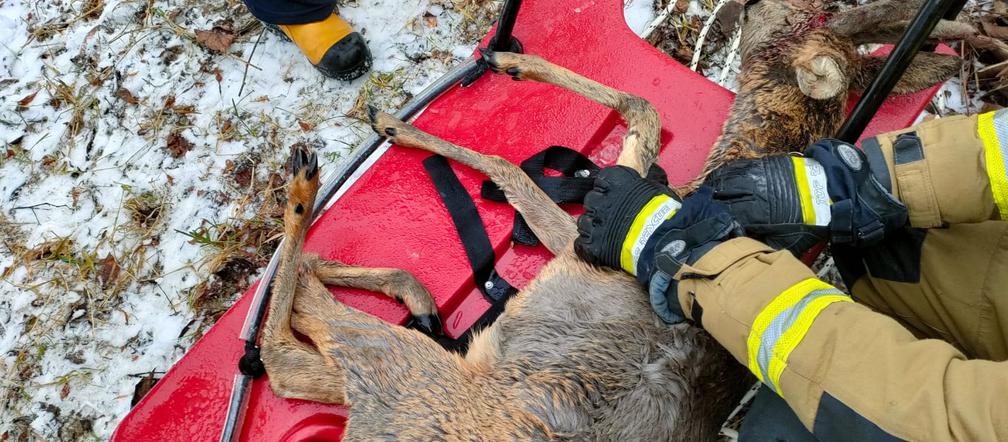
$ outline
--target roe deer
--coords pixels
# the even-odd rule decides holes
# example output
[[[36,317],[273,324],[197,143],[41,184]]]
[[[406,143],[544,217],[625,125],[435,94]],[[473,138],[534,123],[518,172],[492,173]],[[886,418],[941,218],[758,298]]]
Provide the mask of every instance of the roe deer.
[[[521,169],[496,156],[480,154],[432,136],[373,108],[370,113],[373,129],[397,145],[432,151],[480,171],[493,180],[555,258],[511,301],[496,322],[475,335],[465,356],[446,351],[421,332],[392,325],[337,302],[324,285],[366,288],[400,299],[427,328],[436,328],[436,307],[429,294],[408,272],[392,269],[367,269],[324,260],[301,252],[318,186],[316,155],[304,150],[294,151],[288,203],[284,214],[285,236],[263,339],[262,355],[273,391],[279,396],[350,405],[344,440],[398,439],[412,440],[710,440],[751,380],[745,369],[703,331],[687,324],[664,325],[652,311],[643,288],[630,275],[589,265],[576,257],[571,246],[577,234],[575,220],[547,197]],[[804,29],[815,10],[798,2],[765,0],[748,11],[740,94],[705,171],[733,158],[759,156],[796,149],[836,129],[847,89],[859,87],[876,62],[857,58],[853,44],[883,37],[866,37],[844,22],[865,23],[856,16],[880,17],[879,12],[905,8],[887,0],[828,18],[823,26]],[[572,91],[619,112],[629,127],[617,162],[644,174],[659,155],[661,124],[656,110],[645,100],[608,87],[530,55],[482,51],[492,70],[520,79],[546,82]],[[919,56],[900,92],[925,86],[947,74],[951,65],[943,56]],[[882,23],[872,28],[895,36],[902,23]],[[946,22],[938,30],[952,35],[956,26]]]
[[[688,185],[675,189],[682,195],[691,192],[715,169],[731,160],[762,157],[799,150],[822,138],[834,136],[845,116],[848,92],[863,90],[882,68],[885,58],[859,55],[857,45],[895,43],[925,0],[883,0],[835,13],[824,12],[819,1],[795,0],[741,0],[745,3],[742,34],[740,45],[741,59],[737,96],[719,139],[714,145],[701,174]],[[961,60],[958,56],[921,51],[917,55],[893,90],[894,94],[906,94],[932,86],[947,79],[960,68]],[[976,35],[976,30],[968,24],[943,19],[931,33],[932,40],[960,40]]]

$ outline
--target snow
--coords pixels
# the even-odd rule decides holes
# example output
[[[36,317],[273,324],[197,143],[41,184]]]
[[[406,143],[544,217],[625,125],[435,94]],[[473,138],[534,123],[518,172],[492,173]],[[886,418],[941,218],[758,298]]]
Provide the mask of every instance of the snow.
[[[191,39],[191,31],[210,29],[224,19],[232,19],[235,28],[251,20],[240,3],[212,5],[159,0],[145,13],[142,2],[108,1],[97,18],[70,20],[69,26],[44,41],[31,36],[33,30],[77,16],[87,2],[34,2],[7,0],[0,3],[0,141],[0,220],[21,232],[0,241],[0,309],[0,364],[3,399],[12,398],[0,415],[0,434],[21,430],[41,439],[108,438],[119,420],[128,412],[137,374],[168,369],[194,341],[200,318],[186,300],[191,289],[207,276],[207,251],[181,232],[252,215],[241,203],[248,197],[224,172],[229,162],[256,155],[255,176],[262,178],[282,169],[292,143],[307,142],[318,147],[325,161],[334,161],[368,134],[368,127],[347,116],[367,78],[348,83],[322,79],[291,44],[270,33],[253,32],[231,45],[228,55],[213,54]],[[340,11],[366,38],[375,57],[374,73],[401,77],[405,93],[415,93],[472,51],[476,42],[462,39],[463,15],[434,1],[360,0]],[[72,267],[56,260],[24,266],[17,262],[17,246],[31,249],[56,238],[71,238],[76,258],[90,252],[99,258],[112,254],[126,272],[129,258],[144,260],[121,293],[111,295],[93,281],[79,281]],[[132,227],[123,202],[148,191],[167,204],[163,220],[148,234]],[[61,96],[60,107],[53,104],[60,82],[84,103],[74,132],[74,108]],[[170,132],[176,131],[194,147],[176,159],[165,148]],[[91,420],[93,434],[67,434],[66,423],[76,418]],[[391,109],[403,99],[379,89],[372,100]],[[176,106],[191,106],[192,114],[166,115],[164,103],[172,96]],[[241,137],[224,136],[220,125],[226,119],[239,129]],[[123,88],[140,101],[133,105],[116,94]],[[437,18],[436,27],[423,20],[428,12]],[[311,131],[300,129],[299,120],[313,123]],[[38,95],[21,107],[18,102],[34,93]],[[23,390],[14,391],[12,382],[23,382]],[[429,57],[434,50],[447,56]],[[105,77],[94,82],[95,72]]]

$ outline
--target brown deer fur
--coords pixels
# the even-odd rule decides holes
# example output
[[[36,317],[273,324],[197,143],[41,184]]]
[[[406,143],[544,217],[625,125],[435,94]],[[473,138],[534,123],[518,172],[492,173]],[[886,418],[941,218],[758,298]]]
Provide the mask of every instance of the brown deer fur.
[[[389,115],[372,110],[372,127],[397,145],[427,150],[481,171],[496,183],[555,257],[510,303],[496,322],[476,335],[466,356],[447,352],[421,332],[394,326],[337,302],[326,289],[325,284],[367,288],[403,300],[415,318],[436,316],[436,308],[428,292],[408,273],[398,270],[353,267],[301,253],[319,180],[315,155],[300,149],[292,157],[294,175],[284,216],[285,237],[263,340],[263,358],[273,390],[278,396],[349,405],[351,409],[344,439],[358,440],[710,440],[751,379],[705,332],[686,324],[666,325],[653,314],[644,290],[630,275],[582,263],[571,250],[576,231],[574,219],[549,199],[521,170],[499,157],[480,154],[431,136]],[[848,89],[861,87],[878,63],[858,57],[852,44],[869,39],[871,32],[840,26],[850,16],[838,14],[812,30],[806,26],[818,11],[798,1],[765,0],[747,10],[740,93],[705,171],[733,158],[759,156],[795,150],[837,129]],[[533,56],[485,51],[483,55],[495,72],[563,87],[620,112],[629,127],[618,163],[644,173],[657,157],[661,124],[657,113],[647,101],[615,90]],[[920,56],[899,90],[916,90],[943,79],[952,69],[949,58]],[[858,25],[885,14],[898,18],[908,15],[894,2],[884,1],[848,12],[869,17],[853,21]]]

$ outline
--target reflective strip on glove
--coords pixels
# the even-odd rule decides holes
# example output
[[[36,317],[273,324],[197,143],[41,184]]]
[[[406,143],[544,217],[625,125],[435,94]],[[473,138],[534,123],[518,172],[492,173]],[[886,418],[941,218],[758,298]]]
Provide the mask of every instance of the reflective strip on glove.
[[[1008,170],[1008,119],[1008,110],[1002,110],[983,114],[978,116],[978,132],[985,149],[986,168],[989,178],[994,199],[1002,220],[1008,220]]]
[[[651,236],[662,223],[675,215],[681,206],[680,202],[667,195],[657,195],[646,204],[636,216],[622,246],[620,264],[622,269],[632,275],[637,276],[637,264],[641,253]]]
[[[748,366],[760,381],[774,389],[780,394],[780,377],[787,365],[790,354],[804,338],[812,324],[824,308],[836,302],[852,302],[848,295],[826,283],[814,278],[808,278],[788,288],[767,305],[756,317],[747,340],[748,358]]]
[[[793,156],[792,160],[794,165],[795,178],[800,200],[803,222],[808,225],[827,226],[831,219],[830,200],[827,188],[827,179],[823,167],[813,159]]]

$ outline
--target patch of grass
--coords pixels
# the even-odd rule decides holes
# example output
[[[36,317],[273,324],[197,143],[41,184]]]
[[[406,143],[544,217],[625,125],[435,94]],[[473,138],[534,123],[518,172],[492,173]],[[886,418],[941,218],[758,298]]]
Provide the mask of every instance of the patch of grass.
[[[148,230],[158,226],[167,210],[167,204],[165,195],[149,191],[146,191],[130,197],[124,202],[123,207],[129,215],[131,220],[137,228]]]
[[[346,116],[362,122],[367,122],[366,110],[369,104],[374,105],[382,109],[397,109],[411,96],[402,88],[405,81],[405,67],[392,72],[372,72],[365,83],[361,87],[353,106],[346,112]]]
[[[189,305],[197,314],[212,319],[203,323],[209,325],[232,304],[235,295],[247,288],[249,279],[257,269],[265,267],[282,238],[282,213],[284,180],[276,172],[265,178],[252,177],[249,193],[236,204],[236,213],[248,213],[246,209],[252,209],[250,217],[230,218],[223,222],[204,221],[198,228],[187,231],[177,231],[189,238],[191,243],[202,247],[207,251],[202,263],[208,277],[195,286],[190,292],[188,298]]]

